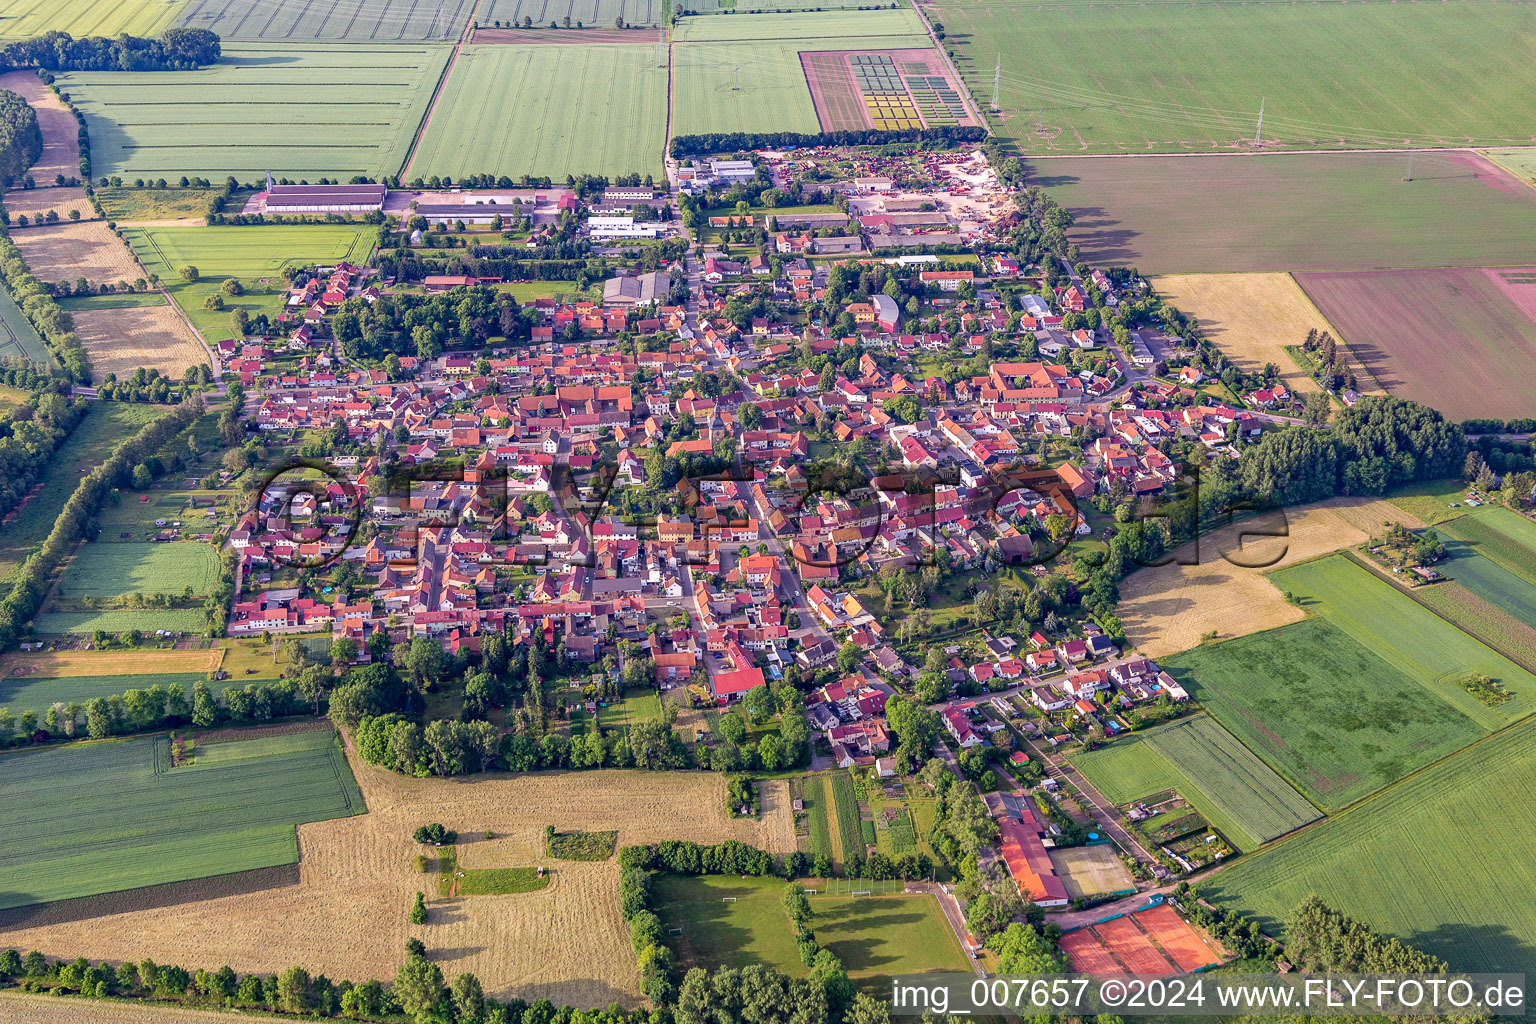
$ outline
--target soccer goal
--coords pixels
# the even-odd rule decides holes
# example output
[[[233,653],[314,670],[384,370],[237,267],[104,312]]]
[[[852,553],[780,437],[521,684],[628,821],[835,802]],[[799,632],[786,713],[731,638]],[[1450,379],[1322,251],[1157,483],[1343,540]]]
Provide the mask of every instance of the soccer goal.
[[[722,903],[733,903],[737,901],[737,897],[722,897]]]

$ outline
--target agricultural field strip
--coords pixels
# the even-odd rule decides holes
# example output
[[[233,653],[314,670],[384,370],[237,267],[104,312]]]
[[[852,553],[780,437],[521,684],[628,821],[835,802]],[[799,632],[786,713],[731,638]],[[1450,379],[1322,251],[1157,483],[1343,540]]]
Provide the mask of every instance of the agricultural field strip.
[[[155,685],[166,687],[175,684],[180,685],[189,698],[194,685],[208,677],[203,673],[159,673],[151,674],[48,677],[44,676],[11,676],[0,679],[0,707],[7,707],[15,716],[27,710],[37,711],[40,720],[48,708],[57,703],[84,702],[96,697],[107,697],[133,689],[143,690]]]
[[[195,542],[154,543],[101,541],[82,544],[53,592],[54,599],[89,597],[103,598],[132,593],[166,593],[180,595],[189,585],[194,596],[207,596],[218,583],[219,553],[212,545]]]
[[[837,825],[844,857],[863,856],[865,849],[858,807],[858,801],[851,776],[844,772],[839,771],[828,777],[836,811]]]
[[[1473,545],[1478,553],[1488,558],[1531,585],[1536,587],[1536,524],[1506,509],[1477,510],[1438,528],[1455,539]]]
[[[124,33],[144,37],[155,37],[170,24],[178,6],[177,0],[5,0],[0,5],[0,38],[26,38],[40,36],[49,31],[66,31],[75,37],[100,36],[111,38]]]
[[[727,17],[683,19],[674,30],[673,42],[679,44],[702,42],[838,40],[842,44],[828,49],[847,49],[849,40],[856,39],[861,47],[877,49],[890,47],[883,37],[916,37],[926,40],[926,33],[922,22],[910,7],[872,11],[847,11],[749,15],[734,15]],[[821,48],[813,45],[805,49]]]
[[[307,0],[189,0],[179,16],[178,27],[211,29],[224,40],[286,41],[298,44],[321,41],[377,42],[450,41],[458,37],[475,9],[475,0]]]

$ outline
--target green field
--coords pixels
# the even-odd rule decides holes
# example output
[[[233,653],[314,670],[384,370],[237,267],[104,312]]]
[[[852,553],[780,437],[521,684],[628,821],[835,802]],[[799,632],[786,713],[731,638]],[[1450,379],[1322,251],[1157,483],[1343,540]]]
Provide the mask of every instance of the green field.
[[[150,594],[160,593],[181,595],[188,586],[194,596],[205,596],[213,592],[218,580],[220,555],[212,545],[195,542],[149,543],[139,542],[108,543],[82,543],[53,592],[55,599],[108,598],[131,593]]]
[[[37,633],[49,635],[76,634],[89,634],[99,629],[112,634],[125,633],[135,629],[147,634],[159,630],[197,634],[203,634],[208,626],[205,612],[197,608],[176,609],[109,609],[90,611],[47,611],[39,613],[33,622]]]
[[[1011,115],[1000,127],[1026,152],[1079,153],[1249,151],[1263,102],[1263,140],[1271,146],[1313,149],[1530,144],[1533,129],[1521,112],[1536,108],[1536,71],[1528,59],[1536,40],[1536,24],[1524,9],[1486,1],[1460,5],[1371,3],[1282,5],[1068,2],[1044,7],[1022,0],[939,0],[930,17],[943,23],[960,68],[975,96],[991,96],[995,61],[1002,55],[1001,107]]]
[[[1308,611],[1324,617],[1397,670],[1484,727],[1492,730],[1524,717],[1536,709],[1536,676],[1440,618],[1367,569],[1340,553],[1272,572],[1270,578],[1276,587],[1299,595]],[[1496,707],[1487,707],[1465,692],[1456,681],[1470,673],[1485,674],[1516,694],[1514,699]]]
[[[372,233],[356,226],[338,225],[124,228],[124,234],[147,271],[159,276],[164,287],[200,331],[229,334],[230,310],[243,307],[251,316],[264,312],[272,316],[279,312],[287,289],[280,275],[285,266],[305,267],[342,261],[365,262],[371,248]],[[205,298],[220,291],[221,283],[228,277],[239,278],[245,290],[243,295],[225,297],[225,311],[204,310]],[[184,266],[198,267],[199,280],[187,283],[179,276]]]
[[[682,877],[661,873],[653,883],[653,900],[664,927],[683,929],[670,940],[685,966],[740,967],[759,962],[796,977],[807,973],[798,956],[793,929],[779,904],[785,884],[782,880],[728,876]],[[812,929],[819,943],[836,954],[860,989],[872,994],[889,988],[888,977],[895,974],[970,971],[969,962],[933,897],[925,894],[860,897],[811,896]]]
[[[13,39],[40,36],[50,31],[64,31],[77,38],[89,36],[114,37],[123,33],[144,37],[153,37],[169,26],[182,0],[0,0],[0,38]]]
[[[1530,794],[1536,791],[1536,724],[1526,723],[1501,733],[1338,816],[1255,857],[1233,865],[1202,885],[1202,892],[1219,902],[1259,916],[1269,934],[1309,892],[1352,916],[1446,960],[1454,970],[1536,972],[1536,902],[1516,894],[1536,892],[1536,817],[1530,813]]]
[[[865,843],[861,828],[857,797],[854,789],[852,777],[847,772],[837,771],[828,776],[827,781],[832,795],[840,844],[846,858],[851,855],[864,856]]]
[[[73,72],[59,75],[58,81],[87,119],[94,173],[128,178],[198,176],[220,181],[231,174],[243,183],[259,181],[269,172],[279,179],[398,174],[450,51],[441,45],[225,44],[220,62],[210,68],[185,72]]]
[[[492,25],[496,22],[520,24],[525,17],[532,19],[532,28],[547,28],[552,19],[561,23],[568,15],[573,26],[579,23],[588,28],[612,29],[617,19],[622,17],[626,26],[660,25],[663,16],[664,0],[572,0],[555,8],[549,8],[544,0],[483,0],[476,13],[477,24],[483,26]]]
[[[1239,849],[1248,851],[1320,817],[1315,807],[1211,717],[1196,716],[1126,736],[1098,750],[1074,755],[1071,761],[1108,800],[1121,805],[1169,788],[1176,789]]]
[[[737,131],[775,131],[818,132],[820,128],[798,55],[801,48],[816,48],[797,42],[762,40],[747,45],[728,42],[693,43],[673,47],[673,132],[679,135]],[[731,17],[718,20],[734,22],[742,19]]]
[[[584,172],[614,176],[633,173],[661,175],[666,123],[667,69],[659,66],[655,46],[474,45],[465,47],[455,63],[407,173],[412,177],[444,174],[457,178],[472,174],[563,176]],[[487,103],[495,95],[516,96],[517,102]]]
[[[338,742],[328,728],[302,734],[308,741],[273,744],[264,739],[198,746],[193,764],[171,768],[169,742],[164,736],[77,745],[0,756],[0,803],[12,809],[7,821],[8,841],[0,852],[0,909],[297,862],[295,824],[363,813],[366,809]]]
[[[1459,506],[1466,498],[1467,484],[1457,477],[1413,483],[1393,490],[1387,496],[1388,501],[1428,525],[1432,525],[1465,515],[1467,511],[1464,507],[1450,507],[1454,504]]]
[[[599,707],[597,714],[599,725],[603,728],[625,727],[659,719],[662,711],[659,696],[654,689],[631,689],[626,692],[622,700],[604,707]]]
[[[94,192],[108,219],[113,221],[160,220],[187,218],[201,222],[210,201],[220,193],[216,189],[170,187],[166,188],[97,187]],[[243,193],[233,197],[237,203],[243,201]]]
[[[682,43],[736,41],[837,41],[837,45],[803,45],[801,49],[844,49],[856,46],[882,48],[929,45],[922,22],[910,7],[872,11],[842,11],[769,14],[745,14],[720,17],[685,18],[674,30],[674,42]],[[750,63],[753,52],[742,50],[739,55],[745,63]],[[903,37],[903,41],[892,43],[881,37]],[[920,41],[913,43],[905,37],[919,37]]]
[[[85,310],[119,309],[166,305],[166,298],[158,292],[127,292],[84,296],[72,296],[58,300],[60,307],[68,311]]]
[[[833,861],[837,852],[833,844],[831,828],[830,795],[822,777],[813,775],[804,779],[803,805],[807,818],[808,831],[807,852],[812,859],[822,854]]]
[[[1478,553],[1494,561],[1529,584],[1536,586],[1536,523],[1508,509],[1495,507],[1473,511],[1441,528],[1444,533],[1475,548]]]
[[[1075,213],[1077,223],[1068,233],[1091,263],[1134,265],[1145,274],[1525,265],[1531,258],[1529,239],[1536,235],[1536,189],[1522,187],[1508,175],[1469,153],[1419,153],[1414,156],[1413,181],[1404,183],[1405,157],[1400,154],[1330,154],[1251,157],[1150,157],[1133,159],[1043,159],[1030,162],[1030,179]]]
[[[126,675],[53,677],[9,676],[0,679],[0,707],[6,707],[16,716],[29,709],[38,712],[40,722],[47,708],[56,703],[82,703],[93,698],[111,696],[132,689],[146,689],[156,684],[167,687],[174,683],[180,684],[189,697],[195,683],[206,679],[205,673],[159,673]]]
[[[1449,705],[1426,695],[1421,685],[1397,671],[1325,619],[1315,618],[1281,628],[1196,648],[1160,661],[1229,730],[1321,808],[1335,810],[1365,796],[1429,762],[1465,746],[1484,735],[1482,727]]]
[[[0,286],[0,358],[24,358],[44,366],[53,366],[53,359],[45,344],[15,302],[7,288]]]
[[[164,407],[121,403],[95,403],[68,438],[57,449],[36,493],[32,494],[0,531],[0,580],[9,573],[52,529],[65,503],[78,485],[81,477],[105,459],[113,447],[145,423],[165,413]]]
[[[443,0],[432,5],[419,3],[403,4],[389,0],[351,0],[342,6],[327,0],[188,0],[177,22],[180,27],[209,29],[225,40],[262,40],[301,43],[311,40],[386,43],[390,42],[431,40],[452,41],[458,38],[473,10],[474,0]]]
[[[1441,537],[1448,557],[1434,567],[1529,626],[1536,629],[1536,586],[1511,571],[1494,558],[1482,554],[1478,543],[1464,540]]]
[[[1488,150],[1485,155],[1528,183],[1536,185],[1536,148],[1529,147],[1521,149]]]

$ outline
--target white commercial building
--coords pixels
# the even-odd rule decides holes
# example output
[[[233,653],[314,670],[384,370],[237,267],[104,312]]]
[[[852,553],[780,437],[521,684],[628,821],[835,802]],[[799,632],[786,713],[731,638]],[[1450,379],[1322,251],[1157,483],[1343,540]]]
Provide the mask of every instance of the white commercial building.
[[[645,223],[638,223],[631,217],[616,216],[608,217],[593,216],[588,218],[587,224],[590,235],[594,238],[657,238],[661,230],[661,226],[655,222]]]
[[[713,177],[730,182],[734,182],[751,180],[756,175],[756,169],[751,160],[711,160],[710,165],[710,171]]]

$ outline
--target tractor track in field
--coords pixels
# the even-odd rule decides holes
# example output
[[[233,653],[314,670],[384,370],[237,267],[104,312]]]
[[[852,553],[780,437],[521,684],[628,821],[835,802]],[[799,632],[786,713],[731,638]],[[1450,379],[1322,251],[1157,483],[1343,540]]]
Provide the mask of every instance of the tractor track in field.
[[[470,15],[437,82],[427,109],[417,126],[409,149],[400,169],[399,176],[402,180],[407,177],[423,136],[434,114],[443,89],[466,43],[472,38],[478,12],[479,0],[471,8]]]

